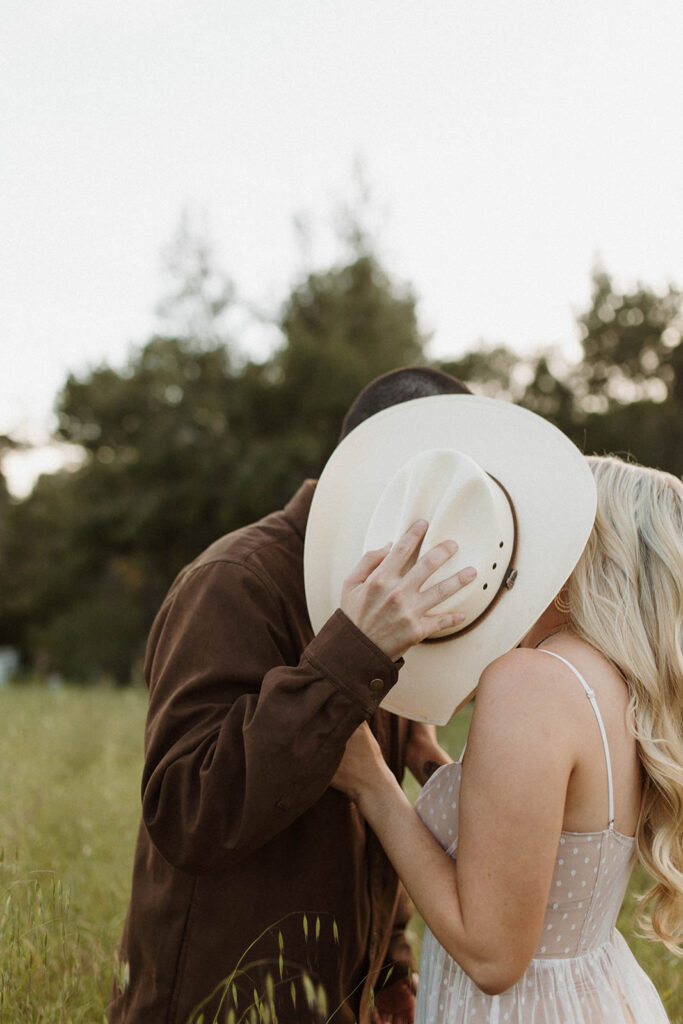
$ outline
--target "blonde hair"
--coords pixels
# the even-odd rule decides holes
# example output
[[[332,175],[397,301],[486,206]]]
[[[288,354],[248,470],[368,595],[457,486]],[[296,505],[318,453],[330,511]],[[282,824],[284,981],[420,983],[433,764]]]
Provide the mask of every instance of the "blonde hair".
[[[567,584],[571,621],[576,633],[604,654],[623,675],[629,688],[628,725],[636,739],[643,770],[643,796],[636,837],[638,857],[655,882],[642,899],[643,907],[650,905],[649,917],[641,913],[641,922],[648,937],[660,939],[672,951],[682,956],[683,922],[683,562],[683,483],[668,473],[624,462],[614,457],[588,458],[598,489],[597,519],[584,553]]]

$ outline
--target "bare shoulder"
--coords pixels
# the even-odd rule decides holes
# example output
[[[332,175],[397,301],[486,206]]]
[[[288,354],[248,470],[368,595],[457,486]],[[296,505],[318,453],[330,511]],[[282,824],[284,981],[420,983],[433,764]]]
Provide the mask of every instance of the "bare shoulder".
[[[527,648],[517,648],[496,659],[483,671],[476,693],[475,714],[492,722],[507,723],[524,720],[528,726],[535,726],[549,736],[573,731],[569,723],[576,721],[573,712],[577,694],[574,688],[562,685],[566,668],[560,661],[538,650]]]
[[[576,709],[567,696],[567,688],[559,685],[557,675],[563,664],[529,648],[514,650],[492,662],[482,675],[477,691],[465,758],[465,763],[476,778],[490,777],[491,765],[504,766],[506,792],[510,792],[514,775],[516,791],[525,801],[537,788],[541,779],[547,797],[551,793],[563,804],[569,777],[577,760],[580,744],[580,730],[577,725]]]
[[[531,699],[552,701],[557,688],[547,686],[549,682],[562,676],[562,663],[555,659],[551,659],[541,651],[529,648],[515,648],[490,663],[482,673],[477,690],[477,700],[481,697],[501,699],[509,698],[517,701]]]

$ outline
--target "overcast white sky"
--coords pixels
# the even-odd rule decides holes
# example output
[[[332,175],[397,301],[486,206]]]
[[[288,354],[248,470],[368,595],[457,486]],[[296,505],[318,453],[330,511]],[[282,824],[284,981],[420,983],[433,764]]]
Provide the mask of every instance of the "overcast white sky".
[[[381,216],[381,250],[392,273],[412,282],[420,298],[423,327],[434,330],[433,355],[457,354],[482,338],[524,348],[552,341],[575,347],[574,313],[588,301],[590,269],[598,253],[620,283],[683,284],[683,4],[674,0],[476,0],[192,0],[5,0],[0,27],[0,431],[36,437],[48,429],[52,402],[67,373],[105,360],[117,363],[151,332],[161,288],[159,253],[177,227],[184,205],[205,213],[219,258],[246,297],[274,308],[302,266],[292,219],[304,211],[322,230],[335,203],[352,195],[352,162],[361,158]],[[21,489],[19,461],[5,466]]]

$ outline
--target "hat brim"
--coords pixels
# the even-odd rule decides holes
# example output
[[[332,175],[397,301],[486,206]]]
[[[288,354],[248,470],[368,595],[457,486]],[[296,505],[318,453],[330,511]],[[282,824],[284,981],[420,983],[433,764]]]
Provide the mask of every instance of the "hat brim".
[[[343,582],[364,553],[364,540],[372,512],[385,486],[408,459],[431,448],[450,448],[467,454],[506,487],[515,508],[518,532],[514,566],[518,573],[513,589],[503,595],[478,626],[459,636],[437,643],[416,645],[407,652],[398,680],[380,706],[410,719],[444,725],[476,688],[481,672],[491,661],[516,646],[560,590],[579,559],[591,531],[596,511],[596,492],[592,473],[584,456],[562,432],[537,415],[511,403],[469,395],[442,395],[417,399],[386,409],[360,424],[336,448],[322,472],[313,497],[305,536],[304,571],[307,606],[315,633],[339,606]]]

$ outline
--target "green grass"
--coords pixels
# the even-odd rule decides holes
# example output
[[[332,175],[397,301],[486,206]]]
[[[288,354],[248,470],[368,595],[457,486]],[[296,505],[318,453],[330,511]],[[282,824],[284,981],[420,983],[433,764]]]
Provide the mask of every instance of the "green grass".
[[[39,686],[0,689],[0,748],[4,775],[0,791],[0,1024],[98,1024],[104,1019],[117,947],[128,900],[134,843],[139,816],[139,789],[146,696],[145,691],[83,690],[68,687],[55,691]],[[629,925],[628,900],[620,922],[636,955],[663,995],[673,1024],[683,1024],[683,994],[679,983],[680,963],[659,946],[634,938]],[[441,743],[454,755],[459,754],[468,724],[467,710],[441,732]],[[412,924],[417,949],[421,941],[421,923],[416,917]],[[642,877],[635,876],[635,886],[642,885]]]
[[[121,932],[129,891],[135,833],[139,816],[138,797],[146,695],[140,691],[86,690],[66,689],[55,691],[39,687],[0,689],[0,746],[4,770],[0,799],[0,1019],[8,1024],[94,1024],[103,1020],[111,982],[114,952]]]

